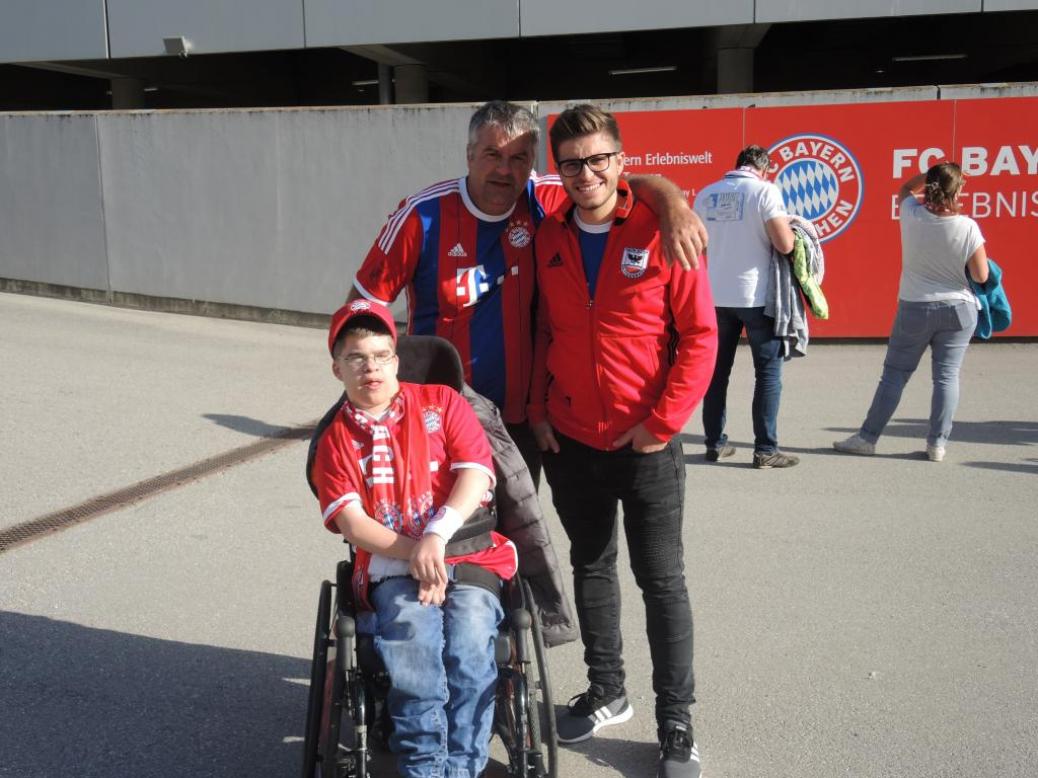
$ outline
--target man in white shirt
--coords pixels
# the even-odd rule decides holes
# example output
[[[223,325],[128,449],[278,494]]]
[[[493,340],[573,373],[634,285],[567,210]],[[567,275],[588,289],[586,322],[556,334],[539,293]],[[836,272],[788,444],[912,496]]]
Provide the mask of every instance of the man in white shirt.
[[[779,188],[765,179],[771,163],[765,148],[752,144],[739,153],[735,168],[718,181],[700,191],[693,207],[705,223],[709,238],[708,270],[718,322],[718,354],[712,381],[702,404],[707,461],[715,461],[736,453],[725,433],[727,387],[739,339],[745,326],[755,369],[755,383],[752,412],[755,440],[752,466],[759,469],[795,466],[799,458],[778,451],[777,418],[780,399],[783,358],[780,339],[775,335],[773,318],[764,315],[772,248],[785,255],[793,250],[794,239]]]

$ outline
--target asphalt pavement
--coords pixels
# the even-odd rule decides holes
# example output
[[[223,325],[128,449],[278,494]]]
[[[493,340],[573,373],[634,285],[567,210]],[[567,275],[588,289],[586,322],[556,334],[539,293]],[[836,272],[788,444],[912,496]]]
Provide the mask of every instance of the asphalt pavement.
[[[73,526],[0,552],[0,777],[294,776],[298,775],[318,582],[332,574],[342,545],[321,526],[317,505],[303,479],[305,443],[283,436],[319,417],[338,394],[320,330],[137,311],[0,293],[0,532],[268,439],[282,441],[268,453],[148,491]],[[729,395],[729,431],[738,453],[718,464],[705,464],[698,412],[683,432],[687,467],[685,553],[696,624],[694,725],[707,778],[946,776],[973,775],[1031,778],[1038,772],[1038,410],[1034,397],[1038,344],[974,344],[967,354],[955,430],[944,463],[929,463],[923,453],[930,392],[928,364],[921,365],[874,457],[842,456],[830,446],[859,425],[881,370],[883,345],[811,344],[809,356],[786,365],[780,425],[781,447],[803,459],[798,468],[757,472],[750,467],[752,369],[746,348],[740,349]],[[625,652],[634,719],[562,752],[562,777],[654,776],[653,703],[641,597],[626,570],[622,579]],[[573,644],[549,651],[557,707],[585,688],[581,648]],[[542,499],[559,555],[565,561],[569,547],[542,485]]]

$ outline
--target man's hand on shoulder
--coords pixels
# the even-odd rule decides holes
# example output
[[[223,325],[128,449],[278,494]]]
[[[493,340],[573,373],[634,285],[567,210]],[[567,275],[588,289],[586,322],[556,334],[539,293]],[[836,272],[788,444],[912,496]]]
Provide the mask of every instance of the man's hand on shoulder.
[[[655,453],[667,447],[667,441],[661,441],[647,430],[643,423],[639,423],[618,438],[613,444],[616,449],[621,448],[629,443],[636,452],[643,453]]]
[[[674,202],[660,214],[660,236],[662,253],[666,262],[671,265],[678,264],[686,271],[700,268],[699,258],[707,248],[707,232],[705,226],[699,217],[683,199]]]
[[[660,224],[661,248],[664,259],[669,265],[679,264],[685,271],[699,268],[699,258],[707,248],[707,231],[699,217],[691,208],[684,193],[676,184],[662,176],[640,174],[626,177],[636,198],[641,199],[656,214]]]

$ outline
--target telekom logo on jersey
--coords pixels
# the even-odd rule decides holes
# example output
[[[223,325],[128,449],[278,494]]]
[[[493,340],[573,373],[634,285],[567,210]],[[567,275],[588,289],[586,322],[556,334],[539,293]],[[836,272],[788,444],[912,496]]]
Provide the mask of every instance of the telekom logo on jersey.
[[[456,291],[458,303],[461,307],[470,307],[479,302],[480,298],[490,291],[493,279],[487,276],[483,264],[477,266],[456,270]],[[494,285],[503,283],[503,278],[499,278]]]

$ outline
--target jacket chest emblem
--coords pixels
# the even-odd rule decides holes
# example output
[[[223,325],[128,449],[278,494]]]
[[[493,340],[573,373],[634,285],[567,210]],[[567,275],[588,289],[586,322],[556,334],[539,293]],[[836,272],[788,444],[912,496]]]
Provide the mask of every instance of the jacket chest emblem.
[[[644,275],[647,269],[649,260],[649,249],[625,248],[621,260],[621,271],[626,278],[633,279],[637,279]]]

